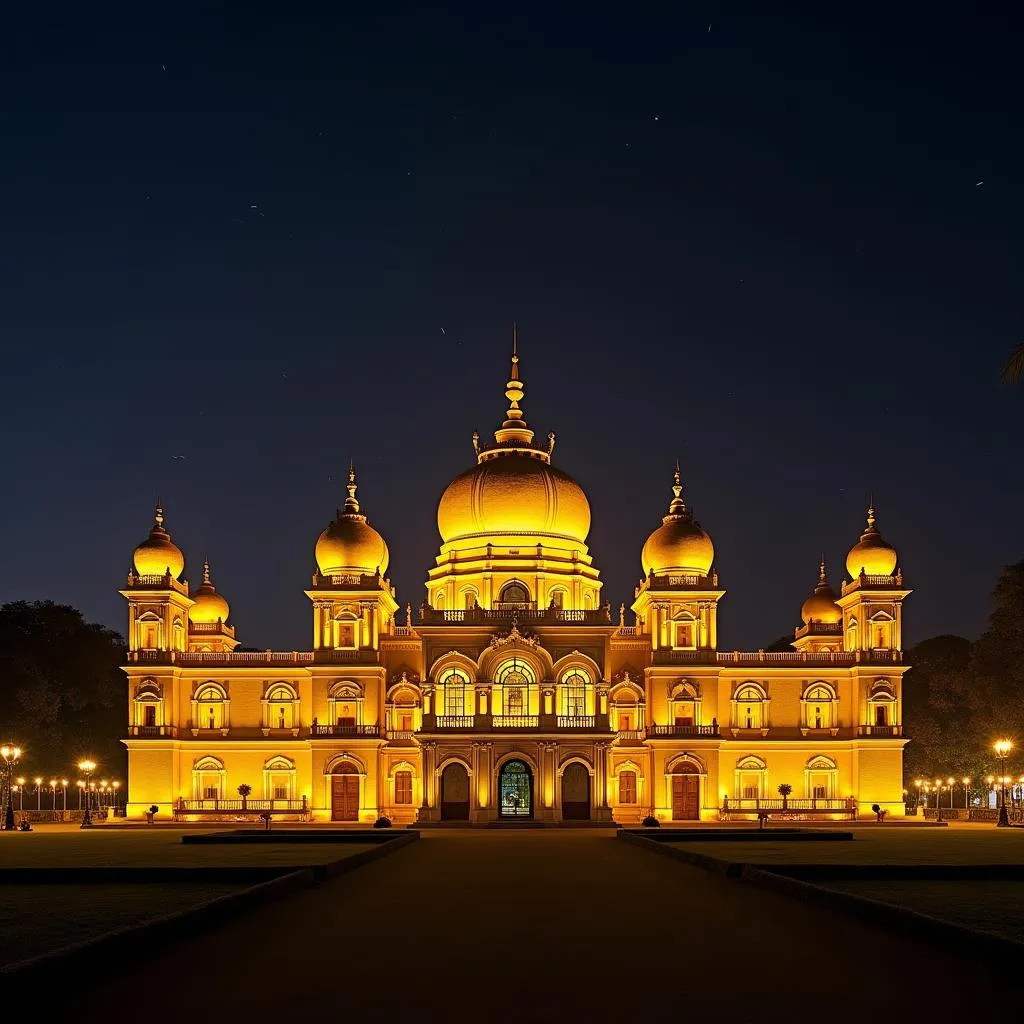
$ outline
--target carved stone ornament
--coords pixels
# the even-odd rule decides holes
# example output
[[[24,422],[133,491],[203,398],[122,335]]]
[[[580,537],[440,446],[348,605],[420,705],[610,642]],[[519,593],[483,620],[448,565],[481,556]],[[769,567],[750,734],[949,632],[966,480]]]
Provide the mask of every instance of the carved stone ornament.
[[[495,649],[517,643],[528,647],[536,647],[538,643],[538,638],[534,635],[520,633],[517,622],[513,622],[511,628],[507,634],[492,637],[490,644],[491,649]]]

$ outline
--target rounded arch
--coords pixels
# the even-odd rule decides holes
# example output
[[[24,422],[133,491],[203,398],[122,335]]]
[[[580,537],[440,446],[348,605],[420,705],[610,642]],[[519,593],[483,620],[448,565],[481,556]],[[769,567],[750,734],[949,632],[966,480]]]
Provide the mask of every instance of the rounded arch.
[[[388,779],[393,780],[397,772],[409,772],[415,777],[418,773],[417,768],[409,761],[405,760],[401,760],[396,762],[392,763],[388,771]]]
[[[701,700],[701,692],[700,685],[697,681],[688,679],[682,679],[670,684],[669,695],[670,699],[677,700]]]
[[[227,700],[227,692],[225,688],[222,684],[212,681],[207,681],[197,684],[194,697],[193,699],[198,702],[222,702]]]
[[[518,579],[513,579],[503,584],[500,589],[498,599],[500,605],[527,606],[533,602],[532,591],[526,583]]]
[[[353,680],[337,680],[330,688],[328,694],[329,698],[340,699],[356,699],[360,698],[365,694],[361,684]]]
[[[807,762],[806,766],[807,770],[830,771],[836,771],[838,766],[833,758],[825,755],[813,755]]]
[[[495,773],[500,774],[501,769],[508,761],[515,760],[521,761],[527,765],[533,774],[535,780],[538,776],[538,765],[535,759],[529,755],[519,750],[515,750],[501,755],[495,762]]]
[[[295,762],[283,755],[274,755],[266,760],[263,766],[263,770],[268,771],[295,771],[296,767]]]
[[[492,678],[493,682],[500,685],[536,685],[541,676],[537,672],[535,665],[529,660],[517,655],[506,658],[496,665]]]
[[[456,763],[462,766],[472,779],[473,773],[471,762],[463,755],[456,753],[446,753],[438,763],[435,769],[435,774],[440,777],[443,773],[445,768],[451,764]]]
[[[672,621],[677,622],[687,622],[691,623],[696,621],[694,614],[685,608],[681,608],[671,615]]]
[[[579,752],[566,754],[560,762],[557,769],[557,774],[560,778],[568,766],[573,763],[581,764],[587,771],[589,775],[593,778],[595,774],[594,768],[590,760]]]
[[[577,650],[573,650],[552,663],[550,667],[551,675],[559,679],[574,668],[582,669],[589,677],[591,682],[596,682],[602,679],[602,673],[600,665],[591,657]]]
[[[737,759],[736,766],[736,770],[755,771],[766,771],[767,767],[766,763],[763,759],[756,755],[747,755]]]
[[[873,700],[895,700],[895,691],[891,681],[887,678],[878,678],[871,686],[870,694]]]
[[[684,752],[669,760],[666,766],[666,774],[688,774],[707,775],[707,768],[703,761],[694,754]]]
[[[553,663],[547,650],[535,644],[514,641],[516,642],[486,647],[480,656],[479,671],[481,676],[496,681],[497,673],[505,664],[514,660],[530,667],[536,682],[552,676]]]
[[[449,669],[455,668],[464,672],[470,681],[474,682],[479,670],[477,663],[461,652],[452,650],[436,659],[430,668],[428,675],[432,681],[438,682]]]
[[[803,694],[802,699],[808,702],[831,702],[837,700],[837,695],[834,686],[827,682],[819,680],[808,684]]]
[[[733,699],[738,702],[763,702],[767,700],[767,693],[763,685],[755,681],[749,680],[737,684]]]
[[[212,772],[225,770],[224,762],[218,757],[211,755],[203,755],[193,761],[192,771],[207,771]]]
[[[297,691],[294,685],[285,681],[274,681],[267,686],[266,697],[265,699],[272,702],[296,701],[298,697]]]
[[[354,754],[347,752],[342,752],[331,759],[325,767],[324,775],[366,775],[366,763]]]
[[[479,590],[474,586],[463,586],[459,591],[458,601],[459,607],[465,610],[471,610],[477,607],[480,602]]]
[[[612,704],[625,703],[632,704],[643,702],[644,698],[644,693],[642,687],[632,681],[627,682],[623,681],[616,684],[609,690],[609,699]]]
[[[387,703],[397,704],[417,705],[421,698],[421,689],[415,684],[407,680],[398,682],[389,688],[385,697]]]

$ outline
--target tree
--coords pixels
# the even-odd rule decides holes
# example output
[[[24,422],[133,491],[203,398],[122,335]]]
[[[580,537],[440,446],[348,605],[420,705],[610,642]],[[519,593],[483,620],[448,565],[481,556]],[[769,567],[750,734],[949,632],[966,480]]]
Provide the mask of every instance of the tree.
[[[788,809],[788,800],[789,796],[792,792],[792,785],[786,783],[778,785],[778,792],[782,799],[783,810]]]
[[[243,812],[247,809],[247,800],[252,791],[252,789],[250,785],[244,783],[237,786],[237,791],[241,799]]]
[[[97,761],[105,775],[124,777],[126,758],[120,739],[124,734],[126,717],[125,678],[121,668],[126,656],[124,640],[115,632],[97,623],[87,623],[76,608],[47,601],[35,602],[18,601],[0,607],[0,725],[4,739],[13,739],[24,749],[25,774],[70,775],[81,757],[89,756]]]
[[[1003,369],[1001,376],[1004,382],[1014,383],[1024,378],[1024,343],[1016,347],[1007,363]]]

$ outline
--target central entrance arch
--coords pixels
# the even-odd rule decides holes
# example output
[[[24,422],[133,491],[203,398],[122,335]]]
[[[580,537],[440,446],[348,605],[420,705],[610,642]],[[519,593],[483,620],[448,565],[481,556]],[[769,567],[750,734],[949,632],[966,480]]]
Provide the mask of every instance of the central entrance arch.
[[[469,820],[469,776],[466,768],[461,762],[451,761],[444,768],[441,775],[441,820]]]
[[[359,813],[359,783],[358,768],[350,762],[342,762],[334,768],[331,778],[331,817],[333,821],[358,821]]]
[[[531,769],[524,761],[517,759],[510,759],[501,766],[498,785],[499,801],[499,817],[504,818],[533,818],[533,778]]]
[[[582,763],[575,761],[565,766],[562,778],[562,820],[588,820],[590,816],[591,779],[589,771]]]
[[[699,820],[700,815],[699,810],[700,776],[696,767],[688,762],[684,762],[674,767],[672,775],[672,820]]]

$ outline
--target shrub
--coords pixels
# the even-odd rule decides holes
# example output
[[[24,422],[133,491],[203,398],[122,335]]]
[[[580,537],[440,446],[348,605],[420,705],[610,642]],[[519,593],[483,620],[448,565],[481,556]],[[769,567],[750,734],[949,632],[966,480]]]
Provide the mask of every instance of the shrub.
[[[642,822],[643,827],[650,828],[655,828],[660,827],[660,823],[657,818],[652,815],[647,815]]]
[[[373,828],[388,828],[392,827],[392,820],[386,816],[380,816],[375,822]]]
[[[158,806],[154,804],[149,807],[149,813],[153,815],[157,814],[159,810]]]

